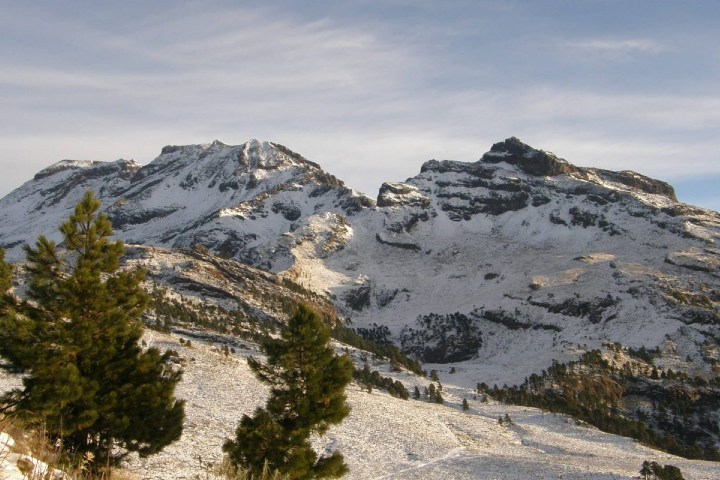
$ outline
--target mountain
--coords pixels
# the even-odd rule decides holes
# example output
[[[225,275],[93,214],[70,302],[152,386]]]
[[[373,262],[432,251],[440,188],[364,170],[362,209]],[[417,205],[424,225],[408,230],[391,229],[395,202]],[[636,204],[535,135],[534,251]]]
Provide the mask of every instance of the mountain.
[[[289,245],[282,233],[295,231],[302,221],[320,211],[327,215],[351,215],[374,204],[370,199],[351,190],[312,162],[280,145],[254,140],[240,146],[229,146],[217,141],[207,145],[169,146],[149,165],[141,166],[133,161],[119,160],[111,163],[63,160],[41,171],[30,181],[8,195],[0,202],[1,242],[11,258],[19,258],[21,244],[41,233],[55,234],[58,219],[66,217],[85,190],[93,190],[104,206],[118,236],[127,242],[176,248],[187,248],[200,243],[224,257],[234,258],[269,270],[282,271],[290,265]]]
[[[720,250],[714,245],[720,234],[720,215],[678,203],[670,186],[632,172],[614,172],[576,167],[548,153],[533,149],[513,138],[497,144],[476,163],[429,161],[422,166],[420,174],[402,183],[382,185],[376,208],[352,219],[353,237],[343,250],[325,261],[322,267],[350,278],[340,286],[326,286],[339,298],[339,307],[358,326],[383,334],[389,326],[391,338],[427,360],[442,362],[476,358],[481,365],[516,364],[523,353],[539,365],[549,365],[552,358],[563,359],[578,343],[599,346],[602,341],[652,347],[691,336],[701,343],[717,329]],[[462,331],[452,341],[442,335],[459,322],[468,326],[469,337],[481,331],[485,345],[477,352],[474,344],[464,352]],[[296,248],[297,263],[290,272],[315,281],[313,260]],[[695,346],[682,342],[677,355],[696,357],[700,354]],[[522,380],[523,372],[510,379],[506,370],[497,380]]]
[[[214,308],[215,321],[204,326],[227,333],[251,332],[248,318],[264,318],[268,328],[285,317],[292,302],[312,300],[334,319],[333,307],[354,331],[381,345],[393,344],[443,374],[443,381],[470,388],[479,383],[512,385],[597,351],[609,365],[603,373],[584,363],[575,368],[613,382],[623,391],[618,409],[629,418],[644,419],[653,427],[676,436],[683,444],[719,448],[720,377],[720,213],[678,203],[671,185],[636,173],[577,167],[563,159],[510,138],[496,144],[475,163],[429,160],[407,181],[383,183],[375,200],[350,189],[316,164],[278,144],[253,140],[239,146],[213,144],[164,147],[159,157],[145,167],[124,159],[112,163],[63,161],[42,170],[35,178],[0,200],[0,243],[13,261],[22,259],[21,245],[43,233],[57,240],[56,228],[87,189],[95,191],[112,221],[118,237],[135,246],[128,261],[144,264],[151,272],[157,295],[157,310],[175,316],[183,307],[191,325],[208,303]],[[694,406],[688,411],[671,410],[670,422],[662,414],[666,400],[680,396]],[[685,422],[682,428],[673,425],[673,419]],[[551,391],[558,382],[547,379]]]
[[[253,140],[236,147],[216,141],[208,145],[168,146],[146,167],[125,159],[110,163],[61,161],[39,172],[35,178],[0,200],[0,244],[14,261],[22,258],[21,244],[42,234],[58,239],[57,227],[88,188],[100,198],[119,238],[130,244],[186,249],[200,245],[219,256],[282,275],[334,300],[338,310],[365,334],[381,342],[390,340],[426,361],[443,362],[469,360],[488,367],[496,363],[523,364],[517,355],[530,354],[536,367],[576,356],[577,343],[598,346],[602,341],[652,347],[689,338],[675,347],[678,357],[702,358],[700,345],[714,334],[720,319],[718,292],[720,269],[720,214],[676,202],[672,186],[636,173],[582,168],[512,138],[496,144],[475,163],[428,160],[417,175],[402,183],[383,183],[376,201],[350,189],[316,164],[278,144]],[[526,374],[505,372],[497,380],[517,382]]]

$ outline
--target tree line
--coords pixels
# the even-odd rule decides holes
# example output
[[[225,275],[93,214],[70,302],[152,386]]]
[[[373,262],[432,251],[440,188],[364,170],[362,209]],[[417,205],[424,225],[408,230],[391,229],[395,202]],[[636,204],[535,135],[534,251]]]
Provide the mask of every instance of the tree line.
[[[720,453],[715,446],[712,434],[717,434],[717,425],[707,419],[703,412],[715,410],[720,404],[720,398],[715,389],[698,390],[692,378],[693,395],[683,394],[682,376],[664,372],[654,380],[651,367],[647,367],[648,378],[642,377],[643,373],[630,370],[626,363],[622,368],[617,368],[604,358],[599,349],[584,353],[578,361],[563,363],[554,362],[548,369],[540,374],[533,374],[521,384],[516,386],[490,387],[483,383],[477,385],[478,393],[485,394],[501,402],[534,407],[553,412],[566,414],[588,423],[604,431],[633,438],[655,448],[688,458],[720,461]],[[636,392],[643,392],[653,399],[652,410],[649,414],[642,411],[631,412],[635,419],[621,410],[621,399]],[[663,385],[660,377],[673,379],[668,385]]]

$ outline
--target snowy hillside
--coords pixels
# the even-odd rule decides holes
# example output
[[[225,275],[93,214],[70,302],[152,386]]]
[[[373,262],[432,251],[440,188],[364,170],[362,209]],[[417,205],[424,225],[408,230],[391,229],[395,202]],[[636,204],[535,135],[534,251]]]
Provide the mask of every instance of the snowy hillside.
[[[352,410],[347,419],[316,444],[319,451],[326,447],[342,451],[350,469],[349,479],[511,479],[526,478],[549,479],[617,479],[636,478],[642,462],[647,459],[679,466],[687,479],[717,479],[720,467],[712,462],[689,461],[641,446],[628,439],[606,434],[586,425],[579,425],[571,418],[549,414],[533,409],[480,402],[466,389],[448,383],[444,385],[445,405],[438,405],[422,400],[400,400],[378,390],[368,393],[354,384],[347,389]],[[265,401],[266,388],[254,379],[245,361],[246,354],[259,355],[252,344],[232,355],[223,355],[220,343],[214,345],[195,341],[190,348],[178,342],[179,337],[148,332],[148,344],[177,350],[183,360],[186,375],[178,388],[178,395],[188,400],[185,432],[182,439],[155,457],[130,462],[128,469],[142,478],[171,480],[203,477],[204,467],[221,461],[221,446],[226,438],[230,438],[241,415],[250,413]],[[410,389],[417,385],[422,388],[428,381],[405,372],[391,373],[388,363],[371,361],[371,368],[396,377]],[[512,426],[499,425],[498,416],[510,415]],[[469,399],[470,408],[466,413],[460,409],[462,398]]]
[[[648,460],[679,466],[688,480],[709,480],[718,478],[720,467],[717,463],[687,460],[644,447],[629,439],[606,434],[565,416],[546,413],[536,409],[481,402],[472,391],[444,381],[445,405],[439,405],[423,400],[399,400],[378,389],[370,393],[353,383],[347,391],[352,411],[345,421],[315,443],[320,452],[326,447],[343,452],[350,469],[348,479],[509,479],[523,478],[604,480],[636,478],[642,461]],[[187,400],[184,433],[181,439],[157,455],[144,459],[132,457],[123,468],[140,479],[173,480],[204,478],[213,479],[212,471],[222,460],[222,443],[231,436],[240,417],[263,404],[268,393],[266,387],[254,378],[245,360],[248,355],[260,356],[257,345],[247,341],[232,354],[223,353],[226,337],[218,336],[210,342],[187,336],[148,331],[144,338],[147,345],[178,351],[178,360],[185,372],[176,392],[179,397]],[[370,360],[371,368],[398,379],[410,389],[427,385],[429,380],[404,372],[394,372],[386,361]],[[0,372],[0,389],[5,390],[17,385],[17,380]],[[351,349],[351,355],[359,366],[363,352]],[[497,419],[508,414],[513,425],[500,425]],[[462,398],[469,399],[469,411],[461,410]],[[20,456],[12,453],[9,462]],[[14,466],[8,466],[6,472],[12,473]]]

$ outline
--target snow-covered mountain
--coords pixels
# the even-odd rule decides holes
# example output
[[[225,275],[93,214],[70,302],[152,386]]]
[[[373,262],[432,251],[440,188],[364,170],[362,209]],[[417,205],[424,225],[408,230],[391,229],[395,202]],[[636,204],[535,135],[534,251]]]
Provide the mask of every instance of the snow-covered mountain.
[[[720,357],[720,214],[677,202],[671,185],[635,173],[582,168],[511,138],[496,144],[475,163],[430,160],[422,165],[419,174],[402,182],[383,183],[376,201],[350,189],[316,164],[280,145],[253,140],[239,146],[213,144],[163,148],[161,155],[145,167],[124,159],[112,163],[64,161],[52,165],[0,201],[0,243],[12,261],[22,259],[21,245],[43,233],[57,240],[56,229],[88,188],[100,198],[119,238],[130,244],[144,245],[131,259],[148,267],[156,281],[200,302],[208,300],[228,311],[244,293],[233,284],[233,276],[207,287],[209,279],[222,277],[237,266],[258,277],[269,275],[262,285],[303,284],[302,299],[332,304],[357,332],[380,343],[392,343],[441,372],[457,371],[452,382],[470,388],[478,382],[516,384],[556,362],[567,362],[594,348],[610,354],[619,345],[658,352],[653,364],[661,371],[679,371],[707,382],[718,378]],[[242,300],[245,314],[282,318],[282,310],[251,299]],[[204,288],[183,283],[192,271],[205,273]],[[256,286],[251,289],[256,300],[269,292]],[[226,298],[213,298],[212,291],[226,291]],[[716,421],[720,412],[713,407],[708,413]]]
[[[19,258],[23,243],[44,233],[51,237],[57,230],[58,220],[66,217],[86,190],[93,190],[104,206],[119,237],[129,243],[184,248],[199,244],[204,245],[221,255],[276,271],[284,270],[291,265],[288,240],[282,234],[295,231],[304,220],[320,212],[329,215],[351,215],[374,204],[370,199],[351,190],[318,166],[280,145],[253,140],[239,146],[229,146],[217,141],[207,145],[169,146],[149,165],[141,166],[133,161],[119,160],[111,163],[63,160],[41,171],[30,181],[8,195],[0,203],[1,243],[11,258]]]
[[[389,331],[390,338],[429,361],[472,360],[481,365],[548,365],[552,359],[565,359],[581,344],[596,348],[602,341],[656,347],[673,340],[678,356],[696,359],[701,355],[696,346],[716,334],[719,320],[720,252],[715,243],[720,237],[720,214],[677,203],[670,185],[630,172],[613,172],[575,167],[551,154],[535,150],[512,138],[496,145],[476,163],[428,161],[418,175],[401,184],[384,184],[376,208],[357,215],[352,222],[353,235],[343,250],[323,261],[322,268],[346,276],[343,284],[325,286],[339,298],[339,307],[358,327],[373,328],[378,340]],[[310,284],[324,277],[305,248],[295,246],[296,264],[289,272]],[[518,370],[516,377],[502,370],[496,380],[517,382],[527,373]],[[479,331],[484,345],[478,350],[475,341],[464,347]]]
[[[476,163],[431,160],[422,165],[420,173],[403,183],[384,183],[375,202],[348,187],[314,163],[280,145],[253,140],[236,147],[216,141],[208,145],[168,146],[149,166],[122,159],[111,163],[63,160],[47,168],[0,201],[0,244],[14,261],[22,258],[21,245],[44,234],[57,238],[57,227],[88,188],[101,199],[119,237],[127,243],[178,249],[201,245],[218,255],[277,273],[335,299],[339,311],[375,340],[395,342],[426,361],[473,361],[481,365],[547,365],[553,360],[575,356],[578,344],[598,347],[602,341],[654,348],[672,340],[679,358],[703,356],[697,346],[715,333],[720,317],[718,290],[720,283],[720,214],[678,203],[670,185],[635,173],[581,168],[512,138],[496,144]],[[519,382],[527,373],[523,367],[515,374],[498,372],[497,380]]]

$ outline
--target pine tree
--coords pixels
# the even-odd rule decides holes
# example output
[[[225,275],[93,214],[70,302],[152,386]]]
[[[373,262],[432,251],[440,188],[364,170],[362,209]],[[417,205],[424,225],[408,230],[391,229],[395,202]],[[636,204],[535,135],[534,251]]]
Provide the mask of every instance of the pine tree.
[[[223,447],[231,463],[249,470],[257,476],[266,465],[296,479],[339,477],[348,471],[340,452],[334,452],[331,456],[318,458],[308,441],[311,434],[323,435],[332,424],[340,423],[349,412],[344,389],[352,377],[353,368],[348,356],[337,356],[328,344],[329,330],[315,312],[302,304],[281,334],[281,339],[269,339],[262,343],[268,362],[262,363],[252,358],[247,361],[259,380],[271,386],[271,394],[264,408],[258,408],[252,417],[244,415],[237,428],[234,440],[228,440]]]
[[[42,235],[34,247],[25,247],[29,268],[29,297],[34,301],[22,304],[17,314],[3,317],[0,329],[6,334],[0,338],[0,353],[9,361],[9,369],[24,373],[23,389],[11,392],[5,401],[14,402],[18,413],[43,421],[50,436],[61,442],[68,451],[81,454],[90,451],[98,464],[119,458],[132,451],[144,456],[156,453],[181,436],[184,404],[174,398],[174,389],[182,374],[169,364],[169,354],[151,348],[143,352],[139,344],[143,329],[141,318],[149,298],[140,285],[146,276],[143,270],[119,271],[119,263],[124,251],[122,241],[111,242],[112,228],[106,216],[98,213],[101,204],[88,192],[60,229],[63,236],[62,250]]]
[[[468,402],[466,398],[463,398],[462,407],[463,411],[465,411],[469,410],[469,406]]]
[[[5,295],[12,285],[12,267],[4,261],[5,254],[4,250],[0,249],[0,295]]]
[[[4,345],[8,343],[9,334],[11,334],[4,326],[12,322],[15,317],[15,301],[12,296],[8,292],[12,285],[12,267],[4,261],[5,254],[4,250],[0,249],[0,354],[5,356],[8,352],[9,348],[3,348]],[[5,363],[2,367],[8,369],[12,369],[12,365]]]
[[[680,469],[673,465],[668,465],[662,466],[656,462],[643,461],[640,472],[643,479],[648,480],[654,479],[661,480],[683,480],[684,478]]]

